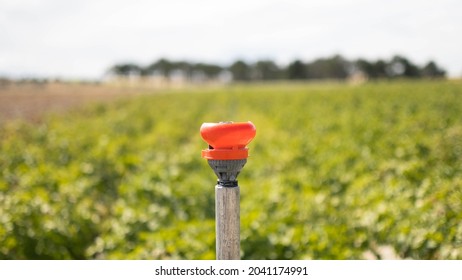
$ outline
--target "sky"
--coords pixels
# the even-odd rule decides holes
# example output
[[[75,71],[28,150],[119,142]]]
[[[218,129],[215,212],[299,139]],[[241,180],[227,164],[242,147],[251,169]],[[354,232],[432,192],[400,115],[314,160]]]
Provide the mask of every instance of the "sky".
[[[295,59],[301,59],[307,62],[317,58],[340,54],[349,59],[365,58],[370,60],[391,58],[395,54],[404,55],[416,64],[422,65],[433,59],[452,76],[462,76],[462,1],[457,0],[277,0],[76,0],[0,0],[0,76],[15,77],[50,77],[70,79],[100,79],[109,67],[117,63],[133,62],[142,65],[147,65],[162,57],[174,60],[214,63],[226,65],[240,58],[250,62],[260,59],[271,59],[283,65]]]

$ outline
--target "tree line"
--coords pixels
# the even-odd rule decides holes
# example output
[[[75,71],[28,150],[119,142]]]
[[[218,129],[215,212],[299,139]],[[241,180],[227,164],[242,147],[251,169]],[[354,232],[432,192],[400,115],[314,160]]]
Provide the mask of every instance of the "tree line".
[[[174,61],[162,58],[148,65],[144,66],[133,63],[122,63],[114,65],[109,69],[109,73],[118,77],[151,77],[155,76],[169,79],[176,75],[188,80],[208,80],[219,79],[226,76],[235,81],[253,81],[290,80],[318,80],[329,79],[344,80],[357,74],[367,79],[423,78],[442,78],[446,77],[446,71],[439,66],[434,61],[430,61],[420,67],[409,59],[398,54],[387,60],[379,59],[374,61],[363,59],[349,60],[338,54],[330,57],[320,58],[307,62],[297,59],[284,66],[279,65],[271,60],[260,60],[250,63],[243,60],[237,60],[227,66],[205,63],[194,63],[186,61]]]

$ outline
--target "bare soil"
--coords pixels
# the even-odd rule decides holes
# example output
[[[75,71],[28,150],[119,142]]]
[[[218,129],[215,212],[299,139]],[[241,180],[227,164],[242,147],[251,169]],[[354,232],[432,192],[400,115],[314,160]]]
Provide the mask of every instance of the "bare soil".
[[[0,124],[13,120],[23,120],[27,121],[38,122],[42,120],[44,116],[50,113],[61,113],[77,107],[93,103],[112,102],[118,99],[138,95],[142,90],[136,88],[112,86],[101,84],[83,84],[61,83],[46,83],[42,84],[36,83],[11,83],[9,84],[0,84]]]

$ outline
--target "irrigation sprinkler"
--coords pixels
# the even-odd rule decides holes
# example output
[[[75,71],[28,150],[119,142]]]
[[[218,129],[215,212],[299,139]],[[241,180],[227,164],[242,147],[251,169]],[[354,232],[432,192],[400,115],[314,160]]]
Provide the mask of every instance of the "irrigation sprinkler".
[[[240,259],[240,187],[239,189],[237,178],[241,170],[247,161],[248,151],[247,145],[255,137],[256,129],[252,122],[235,123],[231,122],[222,122],[220,123],[205,123],[201,125],[200,132],[202,137],[209,145],[208,149],[202,150],[202,157],[208,160],[208,163],[218,178],[215,188],[216,242],[216,260],[225,260]]]

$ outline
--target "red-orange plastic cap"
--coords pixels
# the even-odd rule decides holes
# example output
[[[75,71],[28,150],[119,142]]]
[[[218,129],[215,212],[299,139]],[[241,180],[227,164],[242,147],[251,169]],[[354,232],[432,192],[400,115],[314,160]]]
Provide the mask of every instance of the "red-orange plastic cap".
[[[245,146],[252,141],[256,134],[256,128],[252,122],[241,122],[237,123],[229,122],[224,123],[205,123],[201,126],[200,130],[202,138],[208,143],[211,148],[202,151],[202,157],[209,159],[221,160],[244,159],[248,157],[248,148]]]

